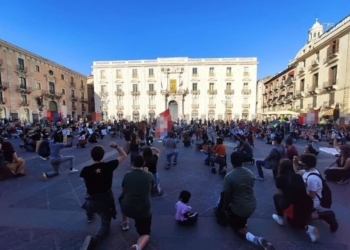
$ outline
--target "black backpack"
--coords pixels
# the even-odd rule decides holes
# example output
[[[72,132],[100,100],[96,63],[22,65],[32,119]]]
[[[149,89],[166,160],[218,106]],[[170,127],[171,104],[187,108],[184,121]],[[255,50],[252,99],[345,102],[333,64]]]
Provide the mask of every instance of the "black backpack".
[[[318,194],[316,194],[320,201],[321,206],[325,208],[330,208],[332,204],[332,195],[331,191],[329,187],[325,181],[320,174],[314,173],[310,173],[307,178],[306,180],[306,184],[308,179],[311,175],[313,175],[317,176],[321,179],[323,188],[322,189],[322,198],[320,198]]]

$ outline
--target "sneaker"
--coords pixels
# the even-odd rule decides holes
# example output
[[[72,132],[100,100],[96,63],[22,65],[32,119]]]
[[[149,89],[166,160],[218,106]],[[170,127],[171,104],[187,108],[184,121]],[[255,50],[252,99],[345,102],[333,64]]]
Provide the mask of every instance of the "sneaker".
[[[69,173],[70,174],[78,172],[79,170],[73,168],[73,169],[70,170]]]
[[[121,226],[123,231],[125,231],[129,230],[129,223],[127,222],[121,222]]]
[[[264,181],[265,180],[264,177],[262,177],[258,175],[257,176],[256,174],[255,179],[258,180]]]
[[[257,235],[254,239],[254,243],[259,246],[260,246],[265,250],[273,250],[275,249],[271,243],[267,242],[267,240],[266,239],[262,237],[257,237]]]
[[[198,213],[196,212],[194,213],[189,216],[189,218],[198,217]]]
[[[321,212],[317,213],[319,214],[319,218],[323,220],[329,224],[331,232],[336,232],[338,228],[338,223],[336,219],[335,213],[333,211],[329,210],[330,211]]]
[[[349,183],[349,179],[343,179],[338,182],[336,183],[341,184],[345,184]]]
[[[91,250],[95,249],[97,242],[95,238],[90,236],[87,236],[85,239],[85,240],[81,249],[82,250]]]
[[[87,216],[87,222],[89,223],[93,222],[94,218],[94,217],[93,213],[92,215]]]
[[[141,250],[141,247],[137,244],[135,244],[128,249],[130,250]]]
[[[309,236],[311,240],[311,242],[315,243],[316,242],[319,240],[319,233],[317,228],[310,225],[307,226],[307,230],[306,232]]]
[[[47,181],[47,177],[46,173],[43,173],[41,177],[42,180]]]
[[[273,220],[277,222],[278,224],[282,226],[283,224],[284,226],[284,223],[283,218],[282,218],[276,214],[273,214],[272,216]]]
[[[47,158],[41,156],[39,157],[43,160],[47,160]]]

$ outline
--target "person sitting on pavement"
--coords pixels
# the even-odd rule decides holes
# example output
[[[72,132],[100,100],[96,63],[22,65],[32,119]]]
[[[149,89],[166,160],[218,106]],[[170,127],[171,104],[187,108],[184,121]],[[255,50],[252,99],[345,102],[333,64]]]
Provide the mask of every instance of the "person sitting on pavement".
[[[334,145],[339,153],[339,156],[335,163],[331,165],[337,164],[335,165],[337,166],[331,166],[327,168],[324,172],[325,176],[325,178],[329,181],[337,182],[339,184],[345,184],[349,182],[350,178],[350,145],[344,145],[338,146],[336,141]]]
[[[22,158],[18,157],[11,143],[6,141],[1,144],[2,145],[1,149],[3,152],[4,157],[5,165],[6,168],[10,169],[13,174],[14,177],[20,177],[25,176],[25,162]]]
[[[254,174],[248,169],[243,166],[243,160],[242,155],[238,152],[233,152],[230,157],[231,163],[234,169],[226,175],[224,181],[223,190],[221,193],[219,201],[217,205],[214,209],[216,216],[221,216],[223,213],[227,219],[230,226],[239,235],[249,241],[261,247],[266,250],[273,250],[274,248],[271,243],[268,243],[267,240],[262,237],[256,236],[251,233],[247,230],[247,221],[254,212],[257,205],[257,201],[254,192],[254,180],[255,182]]]
[[[294,145],[293,144],[293,140],[291,138],[287,138],[285,141],[286,151],[286,158],[290,160],[292,162],[294,158],[294,156],[298,156],[299,155],[298,151]]]
[[[123,230],[125,231],[129,229],[129,225],[128,218],[131,218],[135,220],[135,224],[136,230],[139,236],[137,243],[131,246],[130,250],[142,250],[147,244],[150,238],[152,217],[151,208],[151,191],[154,184],[154,179],[152,174],[143,170],[144,160],[141,155],[136,155],[132,164],[132,171],[125,174],[122,183],[122,188],[123,190],[119,200],[122,213],[122,221],[121,225]]]
[[[224,164],[225,166],[226,148],[224,144],[223,145],[223,140],[220,136],[218,139],[217,137],[216,143],[212,150],[212,154],[213,154],[210,158],[210,163],[212,166],[212,170],[211,172],[215,174],[216,172],[216,170],[215,163],[219,164],[219,173],[221,173],[223,172]]]
[[[336,232],[338,228],[338,223],[336,219],[335,213],[331,210],[330,211],[330,206],[326,208],[321,205],[323,194],[324,182],[319,172],[316,168],[317,163],[317,159],[314,155],[310,154],[304,154],[299,157],[294,157],[293,161],[293,165],[294,171],[298,174],[302,175],[305,183],[308,195],[312,198],[313,202],[313,206],[314,210],[312,214],[312,219],[319,219],[323,220],[329,224],[331,232]]]
[[[312,242],[316,242],[319,238],[319,233],[317,228],[307,224],[311,217],[313,209],[313,202],[310,196],[306,192],[305,185],[302,177],[294,172],[292,160],[284,159],[280,161],[278,169],[278,175],[276,178],[276,183],[277,193],[273,197],[276,213],[271,216],[280,226],[284,225],[284,215],[286,215],[288,224],[296,228],[304,229],[309,236]]]
[[[42,180],[46,180],[51,177],[59,175],[60,169],[60,165],[65,162],[69,161],[70,163],[70,170],[69,172],[70,174],[78,172],[78,170],[74,168],[75,157],[73,155],[69,156],[62,156],[61,153],[62,148],[66,147],[68,145],[65,143],[60,142],[62,137],[58,134],[56,132],[53,136],[53,140],[49,142],[51,143],[49,144],[50,148],[50,162],[54,170],[54,171],[46,173],[44,172],[42,175]]]
[[[50,134],[46,133],[43,135],[43,139],[42,139],[38,148],[38,154],[41,158],[43,160],[48,160],[50,155],[49,137],[49,135]]]
[[[116,211],[114,198],[112,190],[113,176],[114,170],[125,160],[127,156],[123,149],[113,142],[108,145],[117,150],[119,154],[118,158],[107,162],[103,162],[105,151],[102,146],[94,146],[91,150],[90,155],[94,162],[92,165],[84,167],[79,176],[84,180],[87,191],[87,197],[85,202],[82,207],[86,212],[87,216],[87,222],[90,223],[94,220],[94,214],[98,214],[101,219],[101,224],[100,228],[94,237],[88,236],[86,238],[82,250],[92,250],[109,234],[112,218],[116,219]]]
[[[270,152],[268,156],[262,161],[256,161],[256,165],[258,170],[258,174],[255,178],[259,180],[264,180],[264,174],[262,169],[263,167],[267,169],[272,169],[272,171],[274,179],[276,178],[278,169],[278,166],[281,159],[285,158],[285,148],[281,145],[282,141],[282,138],[276,135],[272,141],[272,144],[275,146]]]
[[[87,144],[86,135],[86,131],[82,131],[81,130],[80,135],[78,139],[78,143],[77,146],[80,147],[85,148],[86,144]]]
[[[197,221],[198,217],[198,213],[194,213],[192,211],[191,213],[192,207],[188,205],[188,203],[191,197],[191,193],[186,190],[182,190],[184,191],[181,191],[179,196],[179,200],[175,205],[176,212],[175,215],[175,220],[181,225],[192,225]]]

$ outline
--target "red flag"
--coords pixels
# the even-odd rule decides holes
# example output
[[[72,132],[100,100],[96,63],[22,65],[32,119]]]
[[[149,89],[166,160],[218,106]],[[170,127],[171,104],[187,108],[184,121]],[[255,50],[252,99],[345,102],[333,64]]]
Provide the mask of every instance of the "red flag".
[[[156,134],[158,136],[166,136],[168,132],[171,132],[172,127],[172,123],[170,114],[170,110],[168,109],[166,110],[159,115],[161,116],[157,119]]]

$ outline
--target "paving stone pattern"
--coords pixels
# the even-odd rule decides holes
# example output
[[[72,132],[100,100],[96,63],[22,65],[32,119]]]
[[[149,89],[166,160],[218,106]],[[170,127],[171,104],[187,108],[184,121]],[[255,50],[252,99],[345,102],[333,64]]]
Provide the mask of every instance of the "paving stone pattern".
[[[84,184],[77,174],[68,175],[68,163],[63,165],[61,175],[46,182],[40,180],[40,174],[51,169],[49,162],[41,160],[35,153],[27,153],[19,149],[19,140],[14,139],[10,141],[18,148],[18,155],[26,159],[26,170],[27,176],[19,179],[8,179],[0,181],[0,250],[78,250],[88,234],[94,234],[100,224],[98,219],[91,224],[87,224],[84,212],[81,208],[86,192]],[[222,188],[223,180],[222,176],[210,173],[210,167],[204,164],[205,155],[201,152],[196,152],[194,147],[186,148],[179,142],[179,152],[178,165],[165,170],[165,154],[161,155],[158,166],[162,188],[166,193],[160,197],[156,195],[152,198],[153,215],[151,240],[145,250],[212,249],[260,249],[235,235],[231,229],[222,227],[217,224],[213,215],[213,207],[216,203]],[[333,208],[339,219],[340,228],[335,234],[330,233],[328,225],[321,221],[312,221],[312,224],[318,227],[322,238],[318,244],[312,244],[304,231],[291,229],[288,225],[282,227],[277,225],[271,218],[274,208],[272,198],[275,188],[271,173],[266,170],[266,181],[255,181],[255,193],[258,200],[258,207],[248,222],[248,228],[252,233],[266,238],[273,243],[276,249],[341,250],[349,249],[350,243],[348,233],[350,229],[350,185],[329,184],[333,192],[334,200]],[[179,192],[184,189],[191,191],[192,195],[190,204],[195,211],[199,212],[199,221],[195,226],[188,228],[180,226],[174,221],[174,206],[178,199]],[[122,232],[119,225],[120,218],[119,214],[117,220],[112,222],[111,233],[98,249],[113,250],[126,250],[138,238],[133,225],[128,232]],[[77,148],[68,148],[63,151],[63,155],[75,155],[77,167],[80,171],[82,167],[91,163],[89,152],[94,145],[90,144],[85,149]],[[123,175],[131,168],[129,158],[115,171],[113,187],[114,197],[118,197],[121,191],[121,182]],[[254,152],[256,159],[263,159],[273,147],[261,141],[256,141]],[[334,156],[323,153],[318,156],[319,166],[321,170],[330,165],[335,160]],[[106,147],[107,161],[117,157],[113,150],[107,146],[113,139],[108,137],[98,143]],[[235,143],[229,140],[225,140],[228,152],[232,152]],[[297,142],[297,148],[302,152],[306,142]],[[154,145],[162,150],[162,144],[156,141]],[[246,165],[246,167],[256,172],[255,166]],[[122,140],[116,139],[117,143],[124,145]]]

